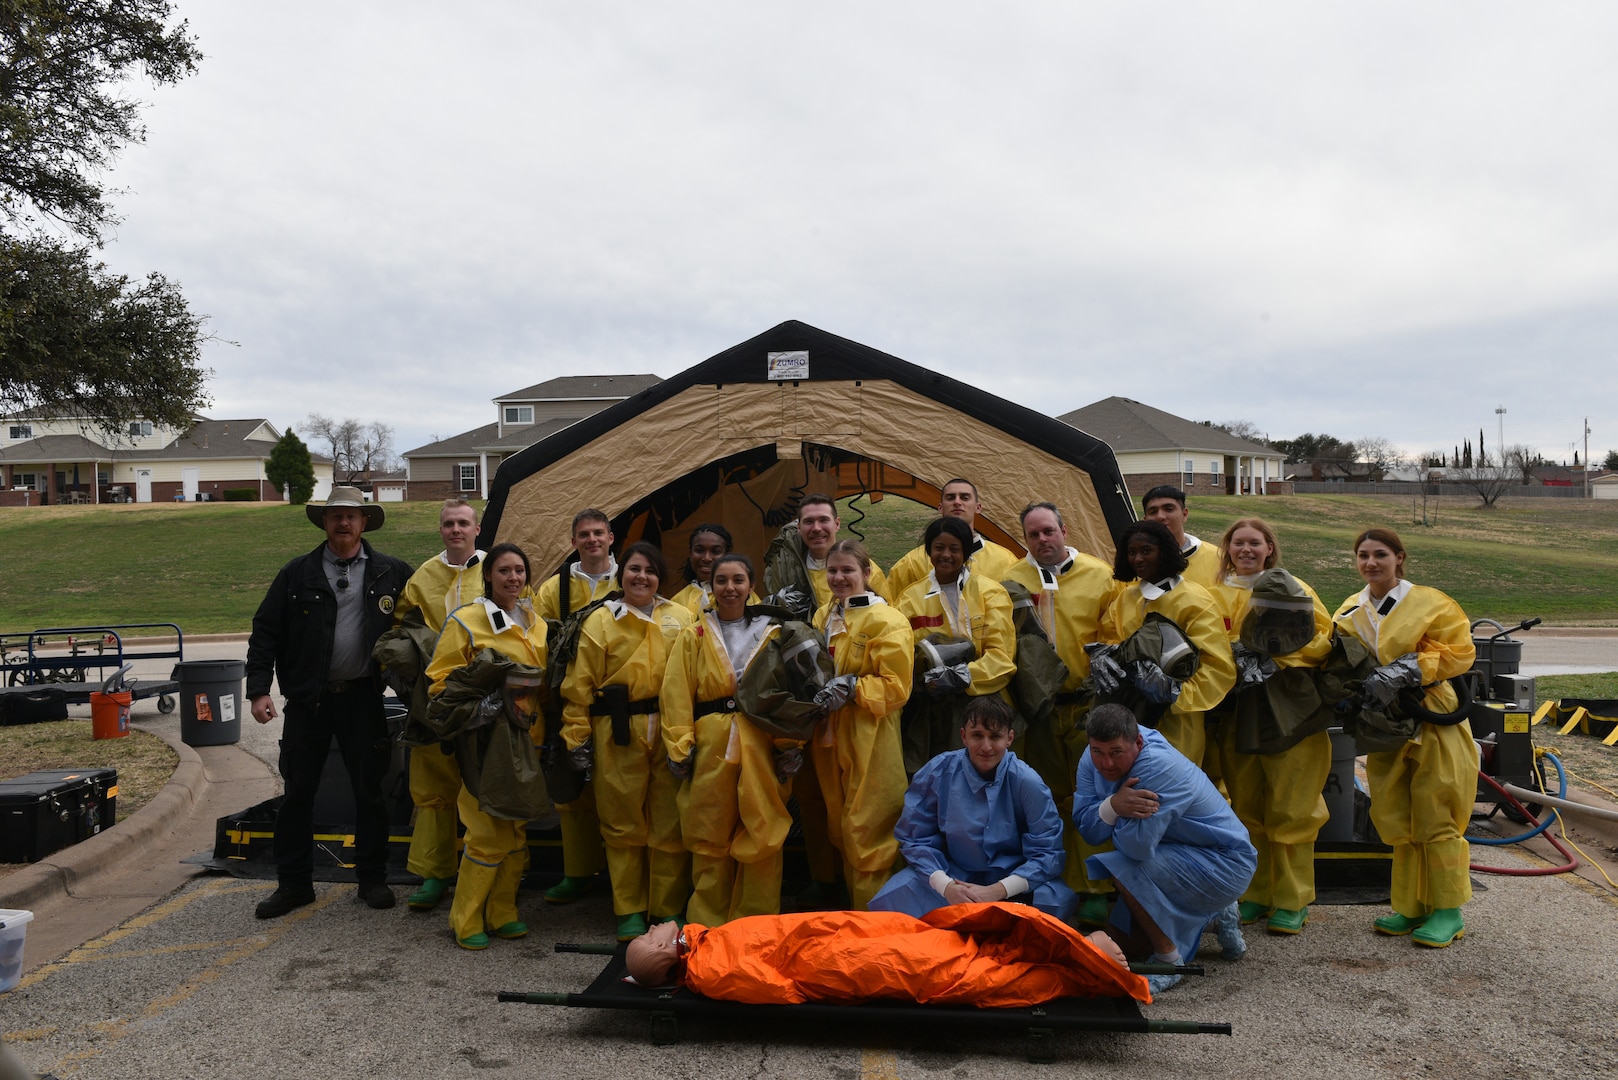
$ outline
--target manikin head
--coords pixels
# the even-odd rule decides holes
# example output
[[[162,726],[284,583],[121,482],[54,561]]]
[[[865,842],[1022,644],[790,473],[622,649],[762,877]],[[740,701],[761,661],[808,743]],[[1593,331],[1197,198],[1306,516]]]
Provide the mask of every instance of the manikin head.
[[[653,926],[648,932],[632,940],[626,950],[626,963],[628,974],[639,984],[650,987],[664,986],[671,982],[681,959],[679,940],[681,927],[671,920]]]

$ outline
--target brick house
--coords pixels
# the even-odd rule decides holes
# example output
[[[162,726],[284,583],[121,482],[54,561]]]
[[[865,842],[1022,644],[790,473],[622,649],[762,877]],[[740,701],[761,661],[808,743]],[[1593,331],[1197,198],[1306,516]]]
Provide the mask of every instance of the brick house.
[[[1191,495],[1256,494],[1291,494],[1291,482],[1284,480],[1285,455],[1271,446],[1238,437],[1210,424],[1191,421],[1124,397],[1114,396],[1057,417],[1111,446],[1130,492],[1138,497],[1154,486],[1170,483]]]

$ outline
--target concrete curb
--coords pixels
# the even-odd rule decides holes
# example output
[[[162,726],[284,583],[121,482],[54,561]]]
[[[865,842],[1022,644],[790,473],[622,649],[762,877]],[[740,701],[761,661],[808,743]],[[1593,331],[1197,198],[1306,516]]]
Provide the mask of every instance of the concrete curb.
[[[0,879],[0,907],[30,909],[59,895],[69,895],[102,874],[109,874],[150,850],[177,821],[183,820],[209,782],[200,755],[177,738],[143,728],[162,739],[178,753],[180,761],[163,789],[144,807],[110,829],[61,850],[34,865]]]

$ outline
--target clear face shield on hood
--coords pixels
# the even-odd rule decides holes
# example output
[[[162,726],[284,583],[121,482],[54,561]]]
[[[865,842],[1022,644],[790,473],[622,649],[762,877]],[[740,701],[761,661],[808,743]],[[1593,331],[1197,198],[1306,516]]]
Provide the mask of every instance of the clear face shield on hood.
[[[1284,569],[1278,567],[1263,571],[1255,578],[1248,611],[1239,630],[1239,641],[1255,652],[1271,657],[1290,654],[1306,646],[1316,636],[1314,600],[1302,585]]]

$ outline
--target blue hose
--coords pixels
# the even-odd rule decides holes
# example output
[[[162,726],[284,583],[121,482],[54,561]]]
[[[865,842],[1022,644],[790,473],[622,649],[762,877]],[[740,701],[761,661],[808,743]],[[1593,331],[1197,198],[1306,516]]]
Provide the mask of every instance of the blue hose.
[[[1529,832],[1517,836],[1494,838],[1482,838],[1466,837],[1470,844],[1489,846],[1501,846],[1519,843],[1543,833],[1557,818],[1557,811],[1553,808],[1548,808],[1548,813],[1542,822]],[[1559,786],[1558,797],[1566,799],[1567,793],[1567,776],[1562,764],[1554,754],[1546,752],[1542,755],[1554,763],[1559,777]]]

